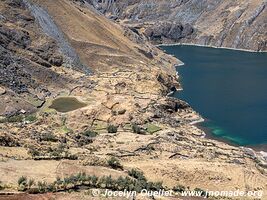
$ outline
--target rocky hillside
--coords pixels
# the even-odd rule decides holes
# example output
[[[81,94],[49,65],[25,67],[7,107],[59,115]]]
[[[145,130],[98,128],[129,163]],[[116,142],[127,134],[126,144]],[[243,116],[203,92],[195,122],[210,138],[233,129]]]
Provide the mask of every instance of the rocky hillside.
[[[103,193],[106,188],[120,191],[129,190],[140,191],[140,189],[157,190],[162,189],[175,191],[174,196],[163,198],[167,200],[178,199],[187,200],[181,196],[180,191],[188,189],[193,190],[254,191],[267,193],[267,161],[266,154],[243,147],[236,147],[203,137],[205,133],[192,124],[203,119],[185,102],[166,95],[179,86],[174,65],[181,64],[179,60],[166,54],[151,44],[141,32],[143,28],[126,27],[114,22],[95,10],[89,3],[71,0],[0,0],[0,199],[50,199],[62,200],[99,199],[130,199],[113,197],[108,198]],[[72,109],[65,112],[52,106],[56,101],[62,99],[61,104]],[[182,31],[185,36],[196,29],[190,26]],[[153,200],[154,196],[140,197],[134,199]],[[71,98],[84,105],[76,107]],[[109,1],[106,8],[110,10],[114,2]],[[94,196],[95,189],[99,189],[100,193]],[[238,199],[247,200],[243,197]]]
[[[224,1],[214,0],[135,0],[105,0],[101,1],[89,0],[83,0],[92,4],[95,8],[109,17],[138,30],[142,32],[152,40],[158,43],[172,43],[176,42],[183,43],[189,43],[203,45],[209,45],[219,47],[226,47],[259,51],[267,51],[267,12],[266,8],[267,2],[262,0],[250,0],[246,1],[240,0],[235,1],[229,0]]]
[[[44,104],[47,98],[53,97],[77,84],[81,84],[77,77],[72,77],[73,74],[78,73],[85,75],[91,72],[93,73],[113,70],[113,67],[118,67],[122,70],[129,69],[134,65],[145,69],[147,65],[153,62],[153,66],[157,68],[168,66],[164,70],[174,74],[173,64],[177,62],[177,60],[166,55],[158,49],[149,44],[143,37],[126,28],[124,29],[100,15],[91,10],[87,7],[81,7],[71,1],[49,1],[41,2],[36,1],[8,0],[0,1],[0,94],[0,100],[2,104],[0,108],[0,116],[11,116],[20,113],[30,113],[35,111]]]

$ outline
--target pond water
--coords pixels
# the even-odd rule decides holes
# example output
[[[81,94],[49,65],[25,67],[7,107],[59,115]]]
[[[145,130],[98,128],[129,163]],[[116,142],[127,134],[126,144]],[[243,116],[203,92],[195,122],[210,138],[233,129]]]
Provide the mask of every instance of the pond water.
[[[174,55],[186,64],[177,68],[184,91],[177,91],[174,96],[186,101],[207,120],[200,125],[209,131],[214,136],[238,145],[258,145],[267,144],[267,53],[256,53],[224,49],[220,49],[203,47],[177,45],[179,46],[167,46],[161,47],[168,53]]]
[[[60,97],[52,101],[52,104],[48,107],[54,109],[59,112],[63,112],[63,113],[75,110],[86,106],[87,104],[84,103],[79,101],[74,97]]]

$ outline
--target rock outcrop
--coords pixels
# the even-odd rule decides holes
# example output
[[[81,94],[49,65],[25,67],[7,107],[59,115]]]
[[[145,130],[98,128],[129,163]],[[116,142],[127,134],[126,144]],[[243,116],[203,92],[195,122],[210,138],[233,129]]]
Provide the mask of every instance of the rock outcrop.
[[[35,19],[26,8],[25,3],[21,0],[6,0],[0,2],[0,9],[1,13],[0,24],[0,85],[1,89],[0,102],[1,102],[0,115],[6,115],[8,116],[16,114],[22,109],[27,113],[35,111],[38,105],[38,101],[43,101],[45,97],[50,96],[52,92],[52,88],[62,88],[62,82],[64,86],[69,80],[66,78],[55,72],[53,68],[63,68],[64,60],[64,56],[61,52],[57,44],[54,40],[43,33]]]
[[[175,42],[195,44],[212,46],[244,49],[258,51],[267,51],[267,35],[266,20],[267,18],[266,1],[251,0],[245,1],[240,0],[236,1],[229,0],[225,1],[202,0],[198,1],[194,0],[149,0],[145,1],[137,0],[133,1],[127,0],[107,1],[83,0],[84,2],[88,2],[111,19],[115,19],[128,26],[132,26],[139,27],[141,33],[145,28],[145,32],[150,39],[159,43],[171,43]],[[169,32],[170,28],[173,31]]]

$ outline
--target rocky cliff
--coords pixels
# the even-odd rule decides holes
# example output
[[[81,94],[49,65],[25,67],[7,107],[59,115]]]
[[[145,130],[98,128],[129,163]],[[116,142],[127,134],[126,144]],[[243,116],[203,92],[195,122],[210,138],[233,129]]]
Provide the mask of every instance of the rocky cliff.
[[[267,12],[266,8],[267,2],[262,0],[250,0],[246,1],[240,0],[235,1],[229,0],[224,1],[216,0],[147,0],[143,1],[139,0],[105,0],[107,1],[83,0],[92,4],[95,8],[109,17],[138,30],[157,43],[188,43],[211,46],[244,49],[259,51],[267,51]]]

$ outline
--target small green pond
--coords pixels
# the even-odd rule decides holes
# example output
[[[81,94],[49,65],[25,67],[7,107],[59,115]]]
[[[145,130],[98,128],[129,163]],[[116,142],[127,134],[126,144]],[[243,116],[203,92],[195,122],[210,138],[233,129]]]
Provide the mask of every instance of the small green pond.
[[[59,112],[63,112],[63,113],[72,111],[86,106],[87,104],[84,103],[79,101],[74,97],[60,97],[52,101],[52,104],[48,107],[54,109]]]

